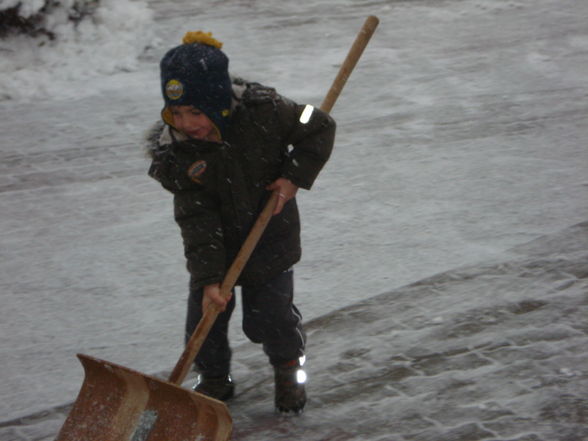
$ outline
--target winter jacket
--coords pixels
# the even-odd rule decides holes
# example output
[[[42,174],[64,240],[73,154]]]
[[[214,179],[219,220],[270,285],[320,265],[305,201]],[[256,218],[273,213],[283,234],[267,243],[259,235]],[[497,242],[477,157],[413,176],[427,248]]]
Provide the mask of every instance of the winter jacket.
[[[315,108],[308,123],[301,122],[300,118],[305,107],[279,95],[274,90],[255,83],[234,83],[234,103],[229,129],[222,143],[187,139],[168,125],[161,124],[151,132],[149,153],[153,161],[148,173],[174,195],[174,216],[181,230],[188,270],[195,288],[221,281],[269,196],[266,186],[280,177],[285,177],[301,188],[310,189],[319,172],[329,157],[333,146],[336,123],[325,113]],[[272,218],[237,283],[249,285],[259,284],[288,269],[301,258],[300,223],[296,200],[292,199],[286,203],[281,213]]]

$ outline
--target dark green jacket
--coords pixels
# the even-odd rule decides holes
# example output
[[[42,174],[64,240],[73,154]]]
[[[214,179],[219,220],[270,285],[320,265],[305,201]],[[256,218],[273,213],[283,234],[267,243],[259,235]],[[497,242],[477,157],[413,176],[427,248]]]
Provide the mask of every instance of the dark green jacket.
[[[178,140],[178,133],[168,126],[159,125],[151,135],[150,153],[152,160],[149,175],[157,180],[174,195],[175,219],[181,229],[188,269],[196,286],[220,282],[269,196],[266,186],[280,177],[285,177],[301,188],[310,189],[319,172],[329,157],[333,146],[336,123],[326,114],[316,108],[307,124],[299,121],[305,107],[280,96],[272,89],[253,83],[239,85],[240,97],[236,98],[228,132],[222,144],[196,140]],[[280,214],[273,217],[238,281],[239,284],[258,284],[289,268],[301,258],[300,223],[296,202],[294,198],[288,202]]]

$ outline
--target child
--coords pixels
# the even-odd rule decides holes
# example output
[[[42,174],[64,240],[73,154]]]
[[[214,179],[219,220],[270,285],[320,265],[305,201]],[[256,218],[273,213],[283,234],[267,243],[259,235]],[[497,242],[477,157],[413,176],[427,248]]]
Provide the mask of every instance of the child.
[[[228,300],[219,297],[220,282],[272,191],[280,195],[274,215],[237,282],[242,292],[243,330],[251,341],[262,344],[275,373],[275,406],[281,412],[301,412],[306,402],[306,394],[300,374],[306,339],[299,311],[293,303],[293,266],[301,257],[299,217],[295,198],[298,188],[309,189],[330,155],[334,143],[335,123],[327,114],[310,106],[301,106],[277,94],[274,89],[241,80],[232,80],[228,71],[228,58],[220,49],[222,45],[210,33],[190,32],[184,36],[183,44],[172,49],[161,59],[161,84],[165,104],[162,114],[163,121],[150,134],[152,163],[148,173],[174,195],[174,214],[181,231],[190,279],[190,288],[186,326],[186,340],[192,334],[206,306],[213,301],[223,309],[196,358],[195,365],[200,375],[195,390],[221,400],[227,400],[234,395],[234,384],[230,375],[231,351],[227,336],[229,320],[235,305],[234,295]]]

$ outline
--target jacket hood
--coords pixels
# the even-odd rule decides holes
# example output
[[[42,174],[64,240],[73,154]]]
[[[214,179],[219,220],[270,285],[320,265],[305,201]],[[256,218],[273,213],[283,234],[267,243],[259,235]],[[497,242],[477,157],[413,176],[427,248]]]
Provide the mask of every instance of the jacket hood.
[[[169,135],[169,127],[164,124],[161,119],[154,124],[144,133],[143,142],[143,148],[145,153],[148,158],[153,159],[155,156],[155,152],[159,149],[162,144],[161,143],[165,138],[169,137],[171,144],[171,135]],[[168,133],[164,137],[164,131]],[[166,131],[166,127],[168,128]]]

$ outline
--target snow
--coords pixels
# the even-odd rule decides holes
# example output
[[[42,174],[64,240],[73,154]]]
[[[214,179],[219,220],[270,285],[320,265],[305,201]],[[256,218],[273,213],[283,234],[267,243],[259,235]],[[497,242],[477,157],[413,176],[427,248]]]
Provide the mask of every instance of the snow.
[[[234,73],[267,84],[299,102],[319,105],[365,17],[377,14],[381,23],[332,112],[338,123],[336,150],[311,191],[299,193],[303,224],[303,259],[296,267],[296,299],[308,326],[309,406],[302,418],[277,419],[272,413],[272,376],[260,348],[244,340],[236,313],[231,330],[239,395],[231,407],[236,439],[375,440],[454,440],[581,441],[588,438],[586,291],[588,235],[587,120],[586,2],[476,0],[337,2],[329,0],[280,2],[216,2],[214,7],[186,1],[143,2],[113,2],[101,20],[84,35],[66,34],[63,46],[25,50],[26,40],[2,41],[0,72],[1,121],[0,204],[1,374],[0,439],[10,441],[53,440],[84,380],[75,352],[81,352],[163,377],[180,354],[188,283],[178,230],[173,221],[170,196],[145,175],[149,163],[141,151],[140,137],[161,111],[157,62],[166,49],[178,43],[186,30],[203,29],[222,41]]]
[[[144,2],[129,0],[122,1],[102,0],[91,18],[87,17],[75,26],[68,17],[74,1],[57,2],[45,16],[43,28],[55,35],[55,40],[50,40],[45,34],[33,39],[26,35],[13,36],[0,42],[0,51],[3,59],[0,65],[0,99],[28,100],[51,99],[72,99],[94,95],[101,90],[92,82],[97,78],[126,71],[136,71],[139,67],[137,56],[152,44],[156,44],[157,39],[151,32],[152,12]],[[38,14],[46,1],[20,1],[19,16],[26,17]],[[15,6],[10,2],[0,4],[1,8]]]

